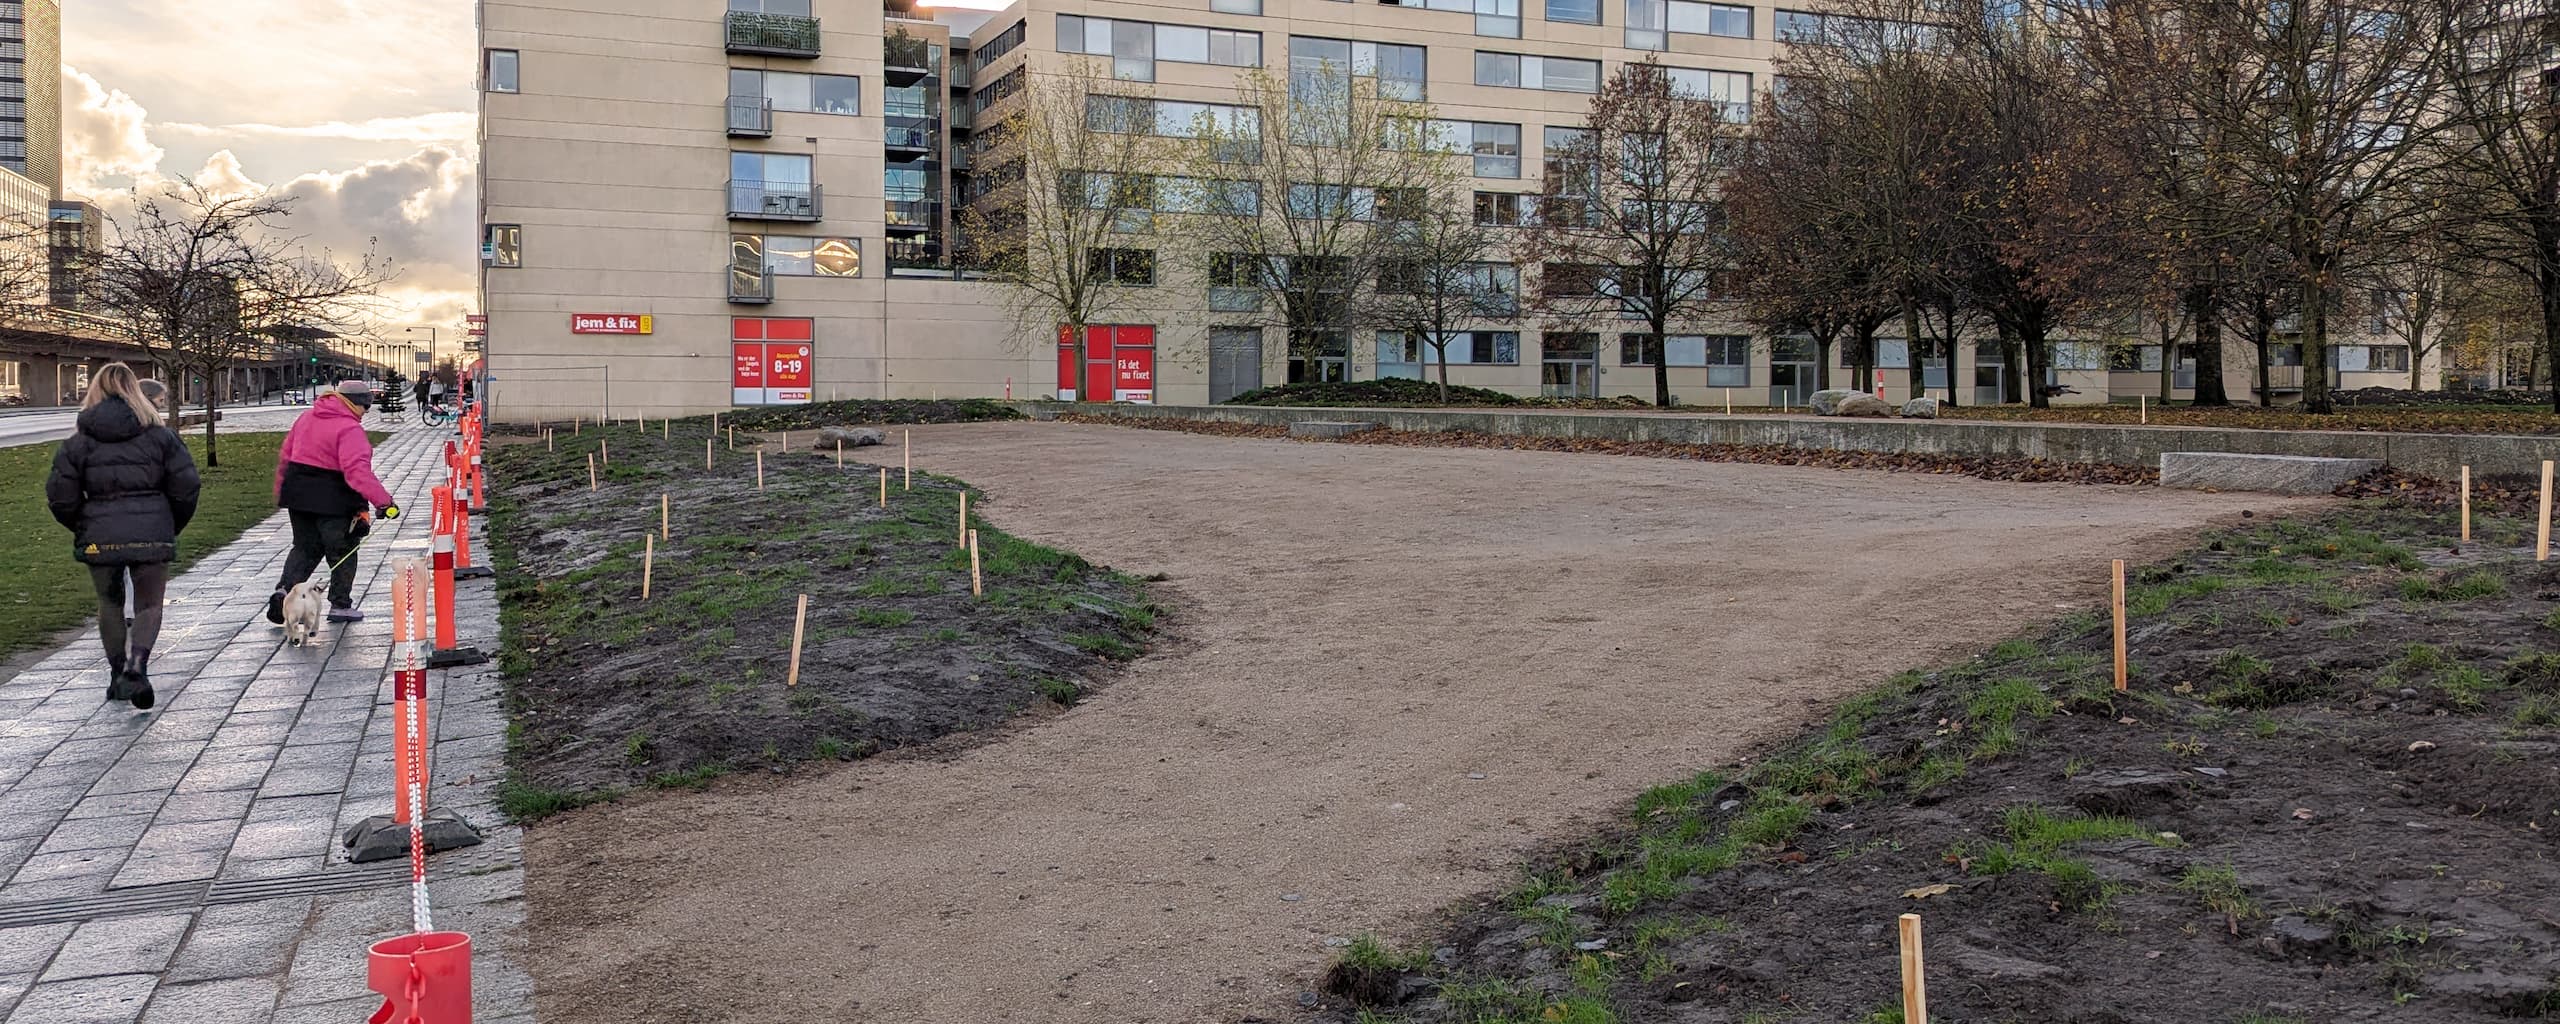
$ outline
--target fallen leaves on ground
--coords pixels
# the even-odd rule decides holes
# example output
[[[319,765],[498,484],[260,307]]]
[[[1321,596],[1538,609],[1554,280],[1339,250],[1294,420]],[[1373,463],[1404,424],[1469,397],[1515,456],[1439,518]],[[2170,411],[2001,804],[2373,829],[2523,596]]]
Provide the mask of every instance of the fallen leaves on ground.
[[[2336,489],[2335,495],[2351,498],[2389,498],[2428,508],[2453,509],[2460,505],[2461,487],[2457,481],[2447,481],[2385,467],[2366,474]],[[2538,508],[2539,479],[2527,474],[2474,475],[2471,485],[2471,500],[2475,515],[2533,516]]]
[[[1949,475],[1962,475],[2000,481],[2135,485],[2157,483],[2157,470],[2138,467],[2060,462],[2035,458],[1851,451],[1766,445],[1708,444],[1498,435],[1464,431],[1422,432],[1378,430],[1321,441],[1328,443],[1537,451]],[[1286,427],[1241,423],[1093,415],[1066,415],[1067,421],[1233,437],[1288,438]]]
[[[2344,404],[2343,398],[2336,411],[2328,415],[2258,407],[2204,407],[2151,405],[2146,412],[2136,405],[2113,404],[2035,409],[2017,405],[1940,407],[1941,419],[1955,419],[2074,424],[2194,426],[2269,430],[2531,435],[2560,434],[2560,417],[2544,406],[2420,403],[2369,406]]]

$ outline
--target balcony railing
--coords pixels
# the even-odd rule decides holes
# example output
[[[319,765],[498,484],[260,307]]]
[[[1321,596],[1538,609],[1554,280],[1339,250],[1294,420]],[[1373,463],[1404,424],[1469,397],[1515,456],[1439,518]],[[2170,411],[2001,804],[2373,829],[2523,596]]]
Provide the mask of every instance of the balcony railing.
[[[820,56],[820,21],[814,17],[756,12],[729,11],[725,19],[726,52],[730,54],[814,58]]]
[[[915,120],[933,119],[937,113],[931,104],[896,102],[885,103],[883,113],[885,117]]]
[[[772,133],[772,104],[769,98],[746,96],[730,96],[727,103],[727,136],[732,137],[769,137]]]
[[[885,202],[885,227],[889,232],[912,234],[933,231],[939,224],[941,203],[937,200],[893,200]]]
[[[884,149],[913,154],[927,153],[934,149],[938,125],[929,121],[923,125],[900,126],[895,125],[884,128]]]
[[[884,42],[884,76],[890,85],[909,85],[931,75],[935,68],[933,48],[927,40],[906,35],[900,34],[887,37]]]
[[[930,242],[897,242],[887,246],[891,269],[939,268],[944,266],[942,247]]]
[[[729,183],[729,219],[813,222],[822,219],[822,187],[804,182],[769,182],[732,179]]]
[[[761,271],[732,265],[726,268],[728,281],[727,294],[728,301],[734,304],[759,305],[772,303],[774,296],[774,276],[769,269]]]

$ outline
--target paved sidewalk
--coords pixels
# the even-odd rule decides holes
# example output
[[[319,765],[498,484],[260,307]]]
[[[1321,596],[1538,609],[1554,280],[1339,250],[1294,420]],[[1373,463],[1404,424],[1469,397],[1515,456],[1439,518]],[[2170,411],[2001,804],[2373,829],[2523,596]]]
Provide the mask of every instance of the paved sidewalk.
[[[412,426],[380,445],[375,466],[412,516],[377,526],[360,551],[359,599],[372,621],[331,627],[314,646],[287,649],[261,612],[288,545],[280,514],[172,581],[163,635],[151,667],[160,707],[147,713],[104,702],[105,663],[94,630],[0,685],[0,1023],[11,1024],[291,1024],[362,1021],[380,1002],[364,988],[364,947],[410,928],[406,862],[346,865],[336,837],[347,824],[391,808],[393,707],[388,701],[390,555],[427,552],[429,493],[447,432]],[[496,811],[507,724],[495,665],[430,673],[436,785],[430,804],[452,809],[483,829],[485,845],[432,857],[429,884],[438,927],[468,931],[474,937],[476,1020],[496,1024],[532,1021],[531,980],[520,967],[521,837]],[[495,651],[497,607],[490,583],[463,582],[456,619],[463,643]]]

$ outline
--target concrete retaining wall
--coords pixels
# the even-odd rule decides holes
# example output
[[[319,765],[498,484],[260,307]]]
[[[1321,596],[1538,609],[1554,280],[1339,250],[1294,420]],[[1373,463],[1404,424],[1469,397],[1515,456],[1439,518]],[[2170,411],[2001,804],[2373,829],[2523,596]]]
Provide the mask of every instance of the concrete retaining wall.
[[[1043,402],[1017,402],[1025,413],[1039,418],[1070,410],[1098,415],[1184,419],[1280,426],[1303,420],[1362,420],[1400,431],[1460,430],[1490,434],[1712,444],[1773,445],[1818,449],[2032,457],[2057,461],[2158,467],[2163,451],[2227,452],[2379,459],[2404,471],[2450,480],[2468,463],[2476,474],[2537,474],[2542,460],[2560,460],[2560,436],[2462,435],[2051,424],[1953,420],[1849,420],[1787,415],[1702,415],[1570,410],[1453,410],[1144,405],[1072,406]]]

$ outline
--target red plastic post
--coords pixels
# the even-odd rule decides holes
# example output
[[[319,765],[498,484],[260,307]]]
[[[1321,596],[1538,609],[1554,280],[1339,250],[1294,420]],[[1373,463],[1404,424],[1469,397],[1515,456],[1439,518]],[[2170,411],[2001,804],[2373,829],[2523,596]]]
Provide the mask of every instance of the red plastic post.
[[[374,943],[368,950],[368,987],[385,998],[385,1004],[368,1019],[368,1024],[470,1024],[472,1019],[471,946],[468,934],[457,932],[417,932]]]
[[[452,538],[455,551],[455,564],[457,568],[467,569],[473,566],[469,535],[469,504],[460,493],[453,493],[450,497],[453,503],[453,523]]]
[[[438,487],[433,490],[432,501],[437,509],[436,526],[431,551],[434,580],[434,605],[431,617],[434,625],[435,650],[452,650],[458,647],[454,615],[454,588],[455,548],[453,540],[455,523],[451,516],[453,500],[450,487]]]

